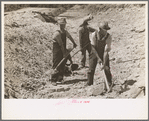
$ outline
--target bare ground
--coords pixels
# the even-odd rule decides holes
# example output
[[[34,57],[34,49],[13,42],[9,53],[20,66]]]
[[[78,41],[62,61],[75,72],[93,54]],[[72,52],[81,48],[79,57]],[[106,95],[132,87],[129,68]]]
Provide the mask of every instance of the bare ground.
[[[111,8],[105,11],[97,11],[94,15],[94,19],[89,23],[91,27],[97,28],[97,24],[102,20],[108,20],[111,28],[109,32],[112,36],[113,40],[112,45],[112,49],[110,53],[110,62],[114,85],[110,93],[101,94],[104,87],[103,83],[104,79],[98,64],[94,78],[94,85],[87,87],[84,86],[87,80],[87,74],[88,68],[83,69],[81,70],[75,71],[73,75],[64,78],[66,83],[56,86],[52,86],[49,80],[50,75],[51,71],[52,61],[52,41],[51,43],[53,32],[59,27],[51,23],[45,23],[38,19],[34,18],[34,14],[31,12],[32,10],[23,9],[23,11],[11,12],[5,16],[4,29],[4,55],[5,65],[4,70],[5,98],[21,98],[26,99],[30,98],[37,99],[45,98],[43,99],[58,98],[97,98],[95,99],[110,98],[114,99],[117,98],[134,98],[140,90],[139,86],[140,87],[145,86],[145,28],[145,6],[142,7],[138,6],[130,6],[132,7],[116,8]],[[66,29],[69,31],[76,42],[79,45],[78,38],[78,28],[80,24],[83,17],[89,13],[87,10],[76,5],[74,7],[59,15],[59,17],[67,17],[67,23]],[[79,53],[73,57],[74,63],[80,63],[80,53]],[[136,98],[144,98],[143,90]],[[79,46],[71,53],[76,52],[79,48]],[[88,55],[86,65],[88,66]],[[70,43],[69,46],[73,46]]]

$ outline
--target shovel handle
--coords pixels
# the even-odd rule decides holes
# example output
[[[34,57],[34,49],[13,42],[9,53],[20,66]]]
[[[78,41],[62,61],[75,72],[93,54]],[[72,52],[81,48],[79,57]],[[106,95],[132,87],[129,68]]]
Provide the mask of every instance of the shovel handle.
[[[108,93],[110,91],[110,87],[109,87],[108,83],[104,70],[102,70],[103,75],[105,80],[105,83],[107,91]],[[101,65],[102,67],[102,64]]]
[[[78,53],[79,51],[83,50],[86,46],[90,44],[91,43],[87,43],[83,48],[74,53],[71,57],[72,57]]]
[[[110,91],[110,87],[109,87],[108,83],[104,70],[102,70],[102,72],[104,76],[105,83],[107,91],[108,93]],[[93,46],[91,44],[91,48],[98,59],[102,62],[97,52]],[[101,67],[102,65],[102,64],[101,62]]]
[[[64,61],[69,55],[70,53],[74,48],[72,48],[70,52],[62,59],[56,67],[55,70],[57,70],[57,69]]]
[[[55,69],[57,70],[57,69],[68,56],[70,53],[74,48],[66,55],[66,57],[62,59],[58,65],[57,65]],[[90,44],[91,43],[87,43],[83,48],[79,50],[74,54],[72,54],[74,55],[70,57],[72,57],[80,51],[84,49],[86,46]]]

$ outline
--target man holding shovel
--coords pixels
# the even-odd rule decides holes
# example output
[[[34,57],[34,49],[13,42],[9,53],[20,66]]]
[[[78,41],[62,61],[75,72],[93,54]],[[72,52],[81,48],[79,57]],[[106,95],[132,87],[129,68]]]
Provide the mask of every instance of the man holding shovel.
[[[86,57],[86,49],[90,55],[91,49],[89,35],[90,32],[94,32],[96,30],[90,27],[88,27],[88,21],[92,20],[93,18],[93,16],[91,14],[89,15],[87,17],[83,19],[83,23],[80,25],[79,32],[79,36],[80,48],[82,53],[81,58],[81,64],[80,68],[84,68],[85,67]]]
[[[108,30],[111,28],[108,26],[108,22],[102,22],[100,23],[99,24],[99,30],[98,30],[93,33],[92,34],[91,44],[92,48],[89,59],[89,68],[88,77],[88,81],[87,85],[93,85],[93,81],[95,70],[97,64],[97,60],[101,58],[100,63],[102,62],[102,65],[101,70],[104,70],[106,77],[106,79],[110,87],[112,84],[112,76],[110,71],[109,62],[109,54],[108,54],[111,49],[111,45],[112,39],[109,33],[107,33],[107,29]]]
[[[64,70],[67,59],[66,58],[58,67],[58,65],[64,57],[65,58],[67,57],[65,56],[69,57],[68,54],[69,53],[66,48],[66,37],[67,39],[68,37],[73,44],[74,49],[77,46],[75,42],[74,41],[74,40],[67,30],[65,30],[66,23],[67,23],[65,18],[62,18],[58,20],[58,23],[60,27],[60,30],[57,30],[54,35],[53,40],[54,41],[53,44],[53,67],[52,67],[54,70],[54,74],[52,74],[52,76],[51,80],[53,85],[56,86],[56,82],[58,81],[62,81],[63,80]]]

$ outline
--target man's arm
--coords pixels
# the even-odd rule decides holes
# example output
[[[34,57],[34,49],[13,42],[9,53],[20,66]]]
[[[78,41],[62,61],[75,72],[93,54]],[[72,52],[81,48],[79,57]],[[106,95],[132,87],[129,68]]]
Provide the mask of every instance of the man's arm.
[[[110,52],[111,48],[112,37],[109,35],[106,41],[105,52],[104,50],[103,61],[103,69],[106,65],[107,60],[109,57],[108,52]]]
[[[96,34],[98,33],[94,32],[91,34],[91,40],[90,38],[91,42],[91,48],[93,52],[96,56],[98,59],[99,63],[102,63],[102,61],[98,54],[96,49],[99,49],[97,48],[96,48],[97,42],[96,44],[97,40]]]
[[[83,47],[83,42],[82,37],[83,29],[81,28],[79,28],[79,37],[80,49],[84,48]]]
[[[54,34],[53,41],[54,39],[57,43],[58,41],[58,43],[61,48],[63,54],[64,56],[66,52],[66,48],[65,50],[63,43],[61,39],[61,36],[59,32],[55,32]]]
[[[90,13],[89,15],[83,18],[83,21],[89,21],[93,19],[93,17]]]
[[[91,40],[91,45],[95,47],[96,43],[96,33],[94,31],[91,35],[91,37],[90,42]]]
[[[69,33],[70,32],[66,31],[66,35],[70,40],[73,44],[74,45],[74,49],[77,45],[72,37]]]
[[[87,27],[89,28],[89,32],[93,32],[97,30],[91,27]]]

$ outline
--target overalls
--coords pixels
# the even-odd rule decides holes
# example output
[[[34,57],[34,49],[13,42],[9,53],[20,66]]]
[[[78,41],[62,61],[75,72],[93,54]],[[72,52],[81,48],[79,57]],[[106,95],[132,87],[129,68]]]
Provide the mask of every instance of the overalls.
[[[53,64],[52,68],[55,69],[56,67],[60,62],[63,58],[64,57],[62,52],[61,48],[57,42],[53,42]],[[57,81],[57,77],[59,76],[63,77],[64,73],[64,71],[65,65],[67,60],[65,60],[57,69],[57,73],[52,74],[52,81]],[[66,49],[66,32],[63,32],[62,34],[62,32],[58,30],[61,35],[61,39],[63,43],[64,49]]]
[[[88,80],[88,85],[92,85],[93,84],[93,80],[96,67],[97,63],[97,58],[95,54],[94,54],[92,50],[91,51],[91,52],[89,56],[89,65]],[[106,39],[102,41],[98,40],[98,38],[96,38],[95,48],[101,60],[103,61],[103,59],[106,43]],[[106,66],[108,66],[109,68],[109,69],[104,69],[105,74],[107,79],[110,84],[112,80],[112,76],[110,71],[109,63],[109,56],[106,62]],[[103,38],[103,35],[100,35],[100,38]],[[96,30],[96,34],[97,36],[97,32]]]
[[[86,59],[86,49],[90,55],[91,49],[91,45],[89,44],[88,43],[90,43],[89,34],[89,29],[88,28],[84,28],[84,32],[83,30],[81,41],[82,39],[82,49],[83,47],[85,48],[81,51],[82,52],[81,59],[81,64],[84,68],[85,65]],[[85,44],[88,44],[86,47],[83,46],[87,45]]]

